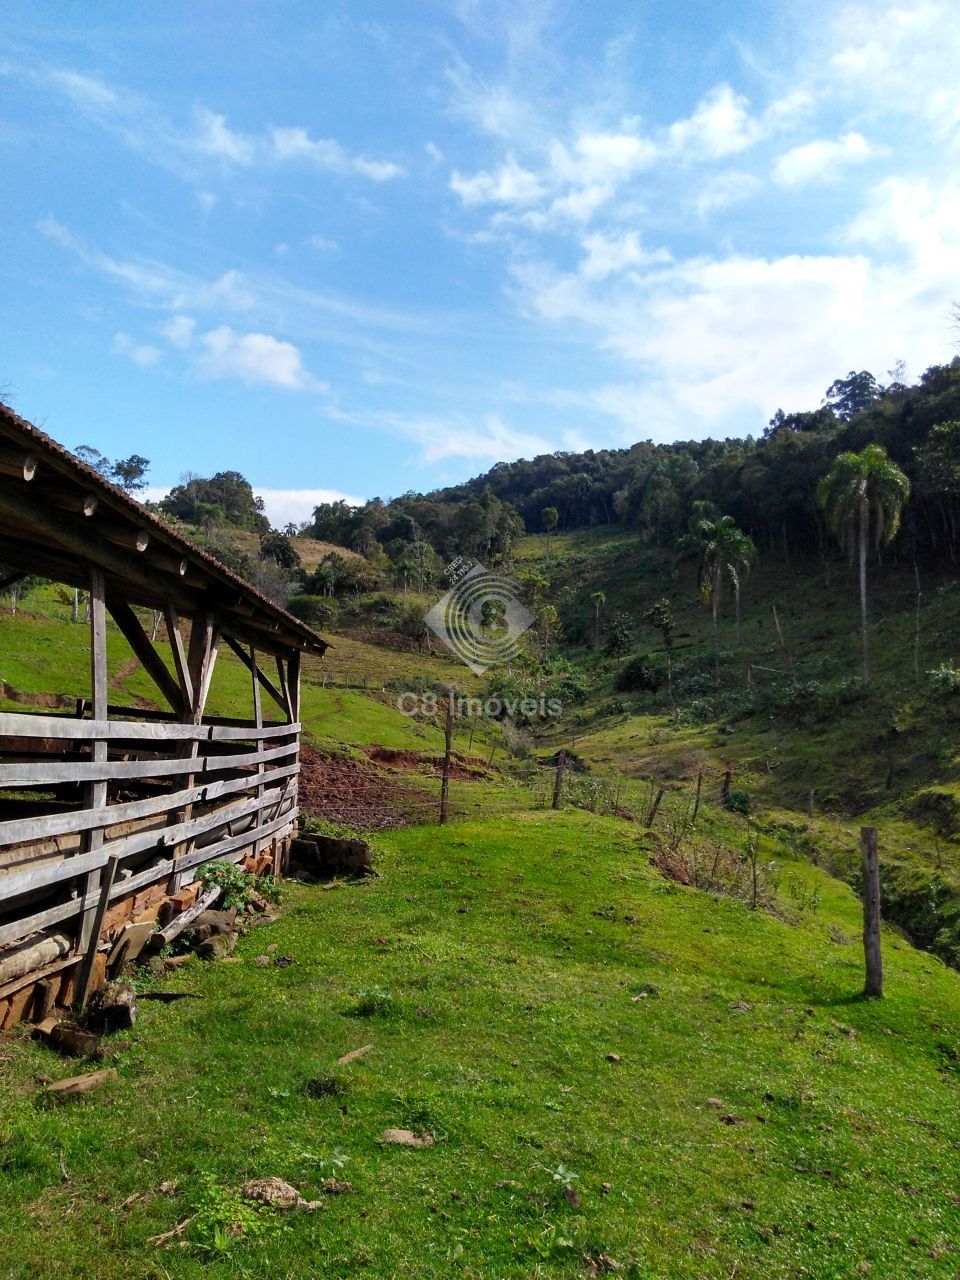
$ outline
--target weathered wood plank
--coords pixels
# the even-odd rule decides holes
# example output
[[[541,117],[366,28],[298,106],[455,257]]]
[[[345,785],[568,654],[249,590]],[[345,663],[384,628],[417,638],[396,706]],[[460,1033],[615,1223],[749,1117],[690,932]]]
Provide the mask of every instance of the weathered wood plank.
[[[94,761],[18,763],[0,764],[0,788],[70,782],[85,782],[106,787],[106,782],[127,779],[141,779],[145,781],[180,774],[206,775],[265,763],[297,753],[297,744],[287,744],[265,750],[228,755],[202,755],[194,758],[123,761]]]
[[[10,736],[78,740],[106,739],[111,740],[170,740],[225,741],[289,736],[300,731],[300,724],[276,723],[257,726],[254,722],[231,724],[186,724],[170,721],[84,720],[69,716],[52,716],[0,712],[0,739]]]
[[[107,827],[169,811],[188,802],[205,802],[240,791],[248,790],[261,783],[265,785],[299,772],[299,763],[268,771],[262,778],[252,775],[210,783],[202,783],[188,789],[109,806],[100,811],[76,810],[31,818],[10,820],[0,823],[0,844],[26,843],[30,841],[86,831],[96,827]]]
[[[291,783],[265,791],[263,796],[254,796],[166,828],[154,828],[105,843],[100,850],[67,858],[48,859],[26,870],[0,875],[0,894],[6,903],[27,893],[68,880],[103,867],[111,855],[123,860],[148,850],[170,848],[188,838],[198,836],[275,804],[290,792]],[[250,786],[256,785],[256,779],[251,777]]]
[[[293,795],[287,795],[281,802],[281,811],[264,827],[239,834],[226,840],[194,850],[176,865],[178,870],[187,871],[208,861],[218,860],[227,855],[249,847],[259,840],[290,827],[295,816],[295,804]],[[5,945],[27,937],[34,933],[71,919],[83,912],[96,909],[99,894],[96,890],[84,896],[0,927],[0,945]],[[175,865],[171,858],[114,885],[110,895],[110,902],[161,882],[170,877]],[[80,957],[75,955],[62,963],[76,963]]]

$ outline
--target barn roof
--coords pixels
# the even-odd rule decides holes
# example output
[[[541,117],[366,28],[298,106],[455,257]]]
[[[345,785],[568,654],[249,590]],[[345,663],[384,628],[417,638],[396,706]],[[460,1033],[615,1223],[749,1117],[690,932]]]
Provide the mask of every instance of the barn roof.
[[[233,638],[277,655],[295,649],[322,654],[329,645],[315,631],[273,601],[32,424],[0,404],[0,565],[86,589],[91,563],[103,570],[110,588],[130,604],[162,609],[168,603],[192,617],[203,611],[214,611]]]

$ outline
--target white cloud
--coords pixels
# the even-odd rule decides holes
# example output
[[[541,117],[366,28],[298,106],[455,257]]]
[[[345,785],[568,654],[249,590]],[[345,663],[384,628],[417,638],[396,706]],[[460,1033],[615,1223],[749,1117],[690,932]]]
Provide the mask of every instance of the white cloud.
[[[706,218],[713,212],[750,198],[762,188],[763,183],[758,177],[746,172],[728,172],[717,176],[703,185],[697,193],[696,202],[697,211],[701,218]]]
[[[873,158],[886,153],[885,148],[872,145],[859,132],[851,131],[841,136],[838,140],[818,139],[795,147],[778,157],[773,167],[773,179],[782,186],[795,187],[812,182],[827,182],[837,179],[845,167],[864,163]]]
[[[450,179],[451,189],[458,195],[466,206],[488,203],[496,203],[512,205],[528,205],[538,200],[545,194],[546,188],[536,174],[521,167],[511,155],[495,173],[480,171],[472,177],[465,177],[455,170]]]
[[[214,194],[208,191],[199,191],[196,198],[201,211],[205,215],[209,215],[216,205],[218,201],[218,197]]]
[[[279,161],[292,161],[303,160],[329,172],[340,174],[359,174],[377,182],[385,182],[403,176],[404,170],[396,163],[370,160],[363,156],[351,156],[337,141],[330,139],[311,139],[306,129],[299,127],[273,128],[271,135],[272,154]]]
[[[557,141],[551,146],[551,168],[558,181],[580,186],[595,183],[621,182],[652,165],[658,154],[656,145],[649,140],[626,133],[584,133],[574,142],[572,151]]]
[[[717,159],[743,151],[756,143],[763,134],[763,126],[750,112],[748,99],[734,92],[729,84],[724,83],[717,86],[702,99],[690,117],[677,121],[668,128],[669,143],[676,151],[687,153],[699,158]]]
[[[435,415],[372,410],[347,412],[329,407],[327,415],[337,421],[384,431],[415,442],[420,448],[420,461],[430,464],[453,458],[462,458],[478,462],[493,462],[552,451],[557,446],[548,439],[513,426],[496,413],[474,416],[459,412],[441,413]]]
[[[163,353],[159,348],[150,344],[138,344],[127,334],[123,332],[116,332],[111,349],[115,354],[122,355],[128,358],[134,363],[142,367],[148,367],[156,364],[162,359]]]
[[[600,347],[640,373],[655,406],[652,424],[675,435],[728,431],[739,434],[757,430],[779,404],[789,409],[815,408],[829,383],[847,368],[871,368],[881,374],[901,356],[914,368],[951,356],[950,309],[960,268],[960,183],[886,181],[872,192],[865,209],[845,232],[850,244],[872,250],[867,253],[698,256],[650,267],[632,263],[625,272],[605,271],[606,244],[599,242],[595,270],[562,271],[528,259],[514,266],[520,297],[528,312],[561,327],[572,322],[593,329]],[[629,240],[619,243],[619,261],[636,256]]]
[[[224,307],[238,311],[248,311],[255,305],[255,294],[247,284],[242,273],[234,269],[228,271],[209,284],[198,287],[187,293],[174,298],[172,304],[175,309],[186,308],[219,309]]]
[[[315,507],[323,503],[345,502],[351,506],[362,506],[366,499],[329,488],[302,489],[266,488],[253,484],[254,493],[263,499],[265,512],[273,527],[282,529],[289,523],[299,524],[311,518]],[[173,486],[150,486],[143,491],[142,496],[145,501],[157,503],[167,496]]]
[[[192,318],[182,314],[176,314],[160,328],[160,333],[175,347],[184,350],[191,346],[195,336],[196,321]]]
[[[428,141],[424,146],[424,150],[428,157],[435,163],[441,163],[445,159],[444,154],[432,141]]]
[[[366,499],[327,488],[299,489],[265,488],[253,485],[255,493],[263,499],[265,512],[273,527],[282,529],[288,522],[299,524],[311,518],[315,507],[321,504],[342,501],[351,506],[362,506]]]
[[[197,126],[191,145],[198,154],[209,156],[241,165],[249,165],[253,163],[256,153],[256,144],[253,140],[231,130],[227,124],[225,117],[200,107],[196,112]]]
[[[598,233],[587,236],[581,243],[587,255],[582,261],[579,268],[580,275],[587,280],[602,280],[613,274],[619,273],[629,268],[657,262],[670,262],[670,254],[662,249],[652,253],[642,249],[638,232],[632,231],[625,234],[610,236]]]
[[[339,244],[334,240],[318,234],[315,234],[308,237],[304,243],[309,247],[318,251],[325,252],[337,252],[339,249]]]
[[[239,334],[228,326],[222,325],[203,334],[200,339],[201,350],[197,362],[200,373],[212,378],[237,378],[249,384],[265,384],[295,390],[326,390],[325,384],[315,382],[303,366],[301,353],[295,345],[263,333]]]

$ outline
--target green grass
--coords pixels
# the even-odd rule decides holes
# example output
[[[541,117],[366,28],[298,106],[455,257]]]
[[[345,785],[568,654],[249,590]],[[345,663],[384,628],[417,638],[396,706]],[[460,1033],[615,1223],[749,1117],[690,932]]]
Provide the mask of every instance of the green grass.
[[[948,1277],[957,1271],[960,1118],[956,1106],[960,979],[935,960],[886,935],[887,999],[863,1003],[857,904],[849,889],[811,867],[820,902],[802,911],[788,900],[782,919],[666,882],[648,866],[631,825],[569,811],[392,833],[381,838],[380,879],[334,892],[292,886],[281,922],[241,941],[238,964],[192,965],[163,982],[201,996],[170,1005],[146,1003],[118,1058],[120,1080],[74,1105],[53,1106],[23,1089],[37,1074],[68,1075],[75,1066],[28,1042],[4,1047],[0,1099],[0,1274],[10,1277],[330,1277],[519,1279],[591,1275],[590,1261],[605,1253],[633,1278]],[[315,1214],[256,1215],[249,1225],[264,1232],[233,1239],[225,1229],[240,1213],[231,1197],[246,1178],[275,1175],[302,1185],[309,1198],[332,1173],[354,1185]],[[426,1128],[438,1142],[422,1152],[382,1146],[377,1137],[386,1127]],[[296,962],[286,970],[251,963],[271,943]],[[200,1210],[200,1216],[167,1248],[149,1241]],[[336,1057],[367,1042],[374,1050],[350,1067],[335,1067]],[[335,1093],[308,1097],[307,1080],[331,1076]],[[562,1196],[564,1181],[579,1193],[578,1208]]]

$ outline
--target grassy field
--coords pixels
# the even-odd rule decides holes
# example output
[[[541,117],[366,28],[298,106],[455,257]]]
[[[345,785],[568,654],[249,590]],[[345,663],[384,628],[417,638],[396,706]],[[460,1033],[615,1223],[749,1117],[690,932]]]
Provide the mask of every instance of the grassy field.
[[[0,1275],[7,1277],[399,1277],[501,1280],[617,1274],[649,1280],[809,1277],[953,1277],[960,1263],[959,978],[937,961],[886,935],[887,999],[863,1003],[857,903],[848,888],[806,864],[801,875],[817,890],[801,903],[787,897],[778,916],[673,884],[651,868],[630,824],[569,811],[390,833],[381,837],[377,880],[332,892],[290,885],[281,921],[242,940],[236,963],[192,964],[162,982],[200,997],[168,1005],[142,1002],[137,1026],[115,1050],[120,1079],[83,1101],[55,1107],[29,1088],[38,1077],[66,1075],[75,1068],[30,1042],[0,1047]],[[281,1176],[325,1202],[316,1213],[257,1211],[237,1199],[244,1179]],[[379,1141],[389,1126],[429,1133],[436,1145],[409,1151]],[[353,1185],[345,1195],[323,1196],[322,1180],[334,1176]],[[289,968],[253,964],[259,954],[290,956]],[[341,1068],[336,1058],[367,1043],[367,1056]],[[180,1236],[153,1241],[189,1219]]]

